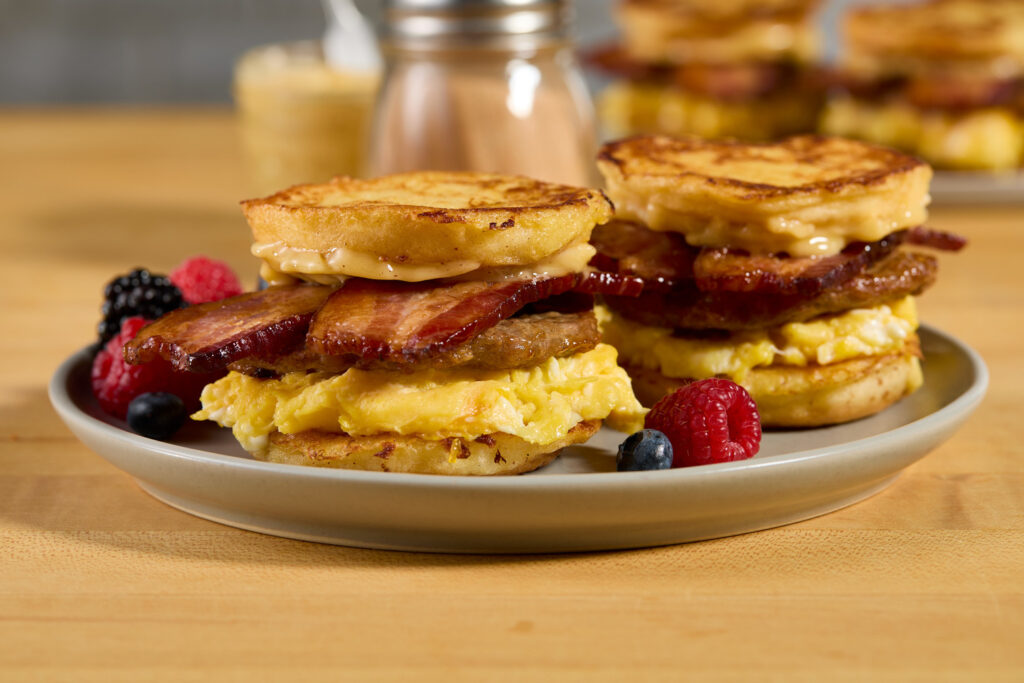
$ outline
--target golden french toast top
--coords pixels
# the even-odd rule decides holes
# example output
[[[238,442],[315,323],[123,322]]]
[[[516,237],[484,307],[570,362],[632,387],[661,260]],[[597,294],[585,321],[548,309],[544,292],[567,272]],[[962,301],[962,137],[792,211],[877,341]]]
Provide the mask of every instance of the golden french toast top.
[[[627,52],[636,60],[660,63],[734,63],[755,60],[809,61],[817,55],[818,39],[811,20],[817,0],[773,0],[769,2],[758,2],[754,0],[728,0],[724,2],[709,0],[682,3],[669,0],[627,0],[618,6],[617,15]]]
[[[1019,0],[933,0],[929,2],[904,5],[881,5],[856,8],[845,16],[844,31],[848,54],[844,61],[854,70],[866,73],[917,73],[933,71],[963,70],[996,77],[1012,77],[1024,71],[1024,3]]]
[[[762,18],[801,17],[814,10],[819,5],[819,0],[688,0],[682,3],[678,0],[623,0],[620,4],[620,11],[641,11],[656,12],[666,18],[708,23],[740,22]]]
[[[243,201],[242,206],[255,238],[253,252],[277,272],[293,275],[360,277],[414,281],[462,275],[484,268],[528,268],[534,264],[561,259],[557,268],[580,270],[589,258],[585,245],[594,226],[611,219],[612,205],[600,191],[549,183],[523,177],[481,173],[428,171],[399,174],[372,179],[336,178],[326,183],[295,186],[266,198]]]
[[[786,252],[795,255],[835,254],[851,241],[875,241],[898,229],[922,223],[925,218],[931,169],[919,160],[893,150],[841,138],[798,136],[775,143],[759,144],[657,136],[640,136],[606,144],[597,159],[618,217],[643,223],[652,229],[681,232],[692,245],[742,247],[754,253]]]

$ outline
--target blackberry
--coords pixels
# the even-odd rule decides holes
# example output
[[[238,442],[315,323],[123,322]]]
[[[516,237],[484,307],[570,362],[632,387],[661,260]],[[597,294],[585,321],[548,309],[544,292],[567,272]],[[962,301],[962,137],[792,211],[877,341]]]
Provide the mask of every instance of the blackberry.
[[[104,294],[105,298],[101,310],[103,318],[98,327],[100,342],[104,344],[117,334],[124,319],[138,315],[150,321],[185,305],[181,292],[170,280],[167,276],[154,274],[145,269],[136,269],[109,282],[106,286]]]

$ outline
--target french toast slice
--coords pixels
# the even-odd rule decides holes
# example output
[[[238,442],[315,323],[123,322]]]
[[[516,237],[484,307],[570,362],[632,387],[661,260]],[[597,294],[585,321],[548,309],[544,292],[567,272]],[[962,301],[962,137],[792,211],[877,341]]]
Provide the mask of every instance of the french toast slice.
[[[450,475],[503,475],[525,473],[539,468],[553,461],[565,447],[586,441],[597,432],[602,420],[586,420],[578,423],[563,437],[552,443],[539,445],[530,443],[519,437],[502,433],[489,434],[472,439],[453,438],[441,439],[426,439],[413,435],[386,434],[369,436],[353,436],[317,431],[309,431],[293,434],[271,433],[267,452],[254,454],[258,459],[281,463],[344,469]]]
[[[744,249],[753,254],[787,253],[791,256],[834,255],[852,241],[874,242],[897,230],[921,224],[925,218],[931,169],[918,159],[893,150],[847,139],[805,135],[765,144],[654,136],[641,136],[605,144],[597,159],[619,219],[642,223],[651,229],[681,233],[690,245]]]
[[[486,267],[530,267],[546,260],[549,272],[559,266],[566,272],[579,272],[593,253],[586,244],[593,226],[611,219],[612,205],[600,191],[544,182],[521,177],[469,172],[412,172],[365,180],[340,176],[326,183],[295,186],[266,198],[243,201],[242,206],[256,240],[252,251],[276,272],[416,281],[461,275]]]
[[[797,367],[789,366],[758,368],[750,372],[742,384],[757,404],[762,425],[766,427],[814,427],[847,422],[877,413],[918,389],[922,382],[922,373],[915,339],[906,352],[852,359],[834,365]],[[651,406],[665,395],[695,380],[668,377],[656,370],[623,363],[624,367],[630,376],[638,398],[644,406]]]
[[[778,60],[808,62],[818,54],[818,41],[811,17],[817,0],[773,0],[766,2],[758,0],[703,0],[685,3],[671,0],[627,0],[617,5],[617,20],[622,29],[625,46],[633,58],[653,63],[683,63],[692,61],[718,64],[752,60]]]

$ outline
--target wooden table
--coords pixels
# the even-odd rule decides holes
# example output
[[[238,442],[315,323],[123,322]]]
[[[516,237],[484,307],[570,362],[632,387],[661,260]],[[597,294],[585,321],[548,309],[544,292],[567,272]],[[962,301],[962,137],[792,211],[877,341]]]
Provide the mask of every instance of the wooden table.
[[[571,556],[491,557],[434,556],[331,547],[258,535],[200,520],[162,505],[73,438],[49,407],[44,385],[60,360],[93,339],[102,287],[114,274],[142,264],[164,272],[189,254],[204,253],[227,260],[242,273],[255,273],[246,226],[235,202],[247,194],[232,121],[225,111],[0,112],[0,304],[4,318],[0,366],[0,680],[144,680],[372,679],[519,680],[527,676],[565,680],[671,679],[699,673],[713,680],[1024,680],[1024,356],[1020,353],[1024,296],[1024,208],[934,210],[932,225],[970,236],[972,246],[957,256],[943,256],[940,281],[919,303],[923,319],[954,333],[983,354],[993,374],[990,391],[979,411],[951,441],[905,472],[891,488],[861,504],[808,522],[739,537],[667,548]]]

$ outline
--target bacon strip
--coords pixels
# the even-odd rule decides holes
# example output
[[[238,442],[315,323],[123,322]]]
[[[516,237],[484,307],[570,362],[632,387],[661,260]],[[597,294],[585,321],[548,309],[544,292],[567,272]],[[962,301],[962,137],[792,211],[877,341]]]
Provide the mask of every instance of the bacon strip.
[[[574,286],[572,291],[589,294],[601,294],[632,297],[640,296],[644,288],[644,280],[639,277],[604,271],[591,271],[580,276],[578,283]]]
[[[578,284],[581,276],[569,275],[555,278],[519,280],[497,283],[467,281],[447,284],[387,282],[367,280],[352,280],[331,295],[313,320],[307,335],[307,346],[315,352],[331,355],[353,354],[365,360],[387,360],[398,363],[413,362],[464,342],[508,317],[527,304],[568,291]]]
[[[908,243],[939,249],[957,251],[967,243],[959,236],[919,226],[895,232],[878,241],[870,243],[859,242],[850,244],[841,252],[832,256],[799,258],[782,255],[750,255],[743,251],[720,248],[698,248],[687,245],[680,235],[653,231],[641,225],[619,222],[595,229],[591,241],[599,252],[590,263],[600,269],[643,278],[645,292],[664,292],[690,288],[706,292],[727,292],[811,296],[844,283],[890,254],[901,244]]]
[[[925,246],[940,250],[957,252],[967,245],[967,238],[948,232],[931,229],[924,226],[917,226],[906,231],[905,239],[908,243],[921,246]]]
[[[162,357],[170,361],[177,369],[203,373],[224,371],[232,361],[251,356],[273,357],[301,347],[311,320],[333,289],[324,286],[293,285],[281,286],[176,310],[143,328],[135,338],[125,346],[125,358],[129,363],[138,364]]]
[[[626,222],[613,222],[594,229],[590,242],[599,252],[591,261],[591,265],[602,270],[616,272],[641,278],[647,290],[656,289],[666,290],[676,283],[693,279],[693,263],[700,250],[687,245],[680,234],[653,231],[638,224]]]
[[[1013,79],[985,78],[979,77],[967,78],[947,76],[918,77],[907,80],[903,90],[907,100],[917,107],[953,110],[974,109],[1006,105],[1012,102],[1019,86]]]
[[[938,266],[936,259],[930,255],[897,250],[849,280],[812,296],[767,294],[755,292],[702,292],[693,287],[681,287],[668,292],[649,291],[634,300],[606,296],[605,303],[624,317],[646,325],[692,330],[745,330],[762,329],[796,321],[803,321],[819,315],[872,306],[921,293],[934,283]]]
[[[702,291],[756,292],[770,294],[795,294],[811,296],[847,281],[893,251],[904,240],[904,234],[899,232],[872,243],[852,243],[838,254],[822,257],[799,257],[754,256],[726,249],[704,248],[694,262],[694,271],[697,287]]]

